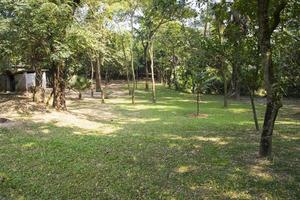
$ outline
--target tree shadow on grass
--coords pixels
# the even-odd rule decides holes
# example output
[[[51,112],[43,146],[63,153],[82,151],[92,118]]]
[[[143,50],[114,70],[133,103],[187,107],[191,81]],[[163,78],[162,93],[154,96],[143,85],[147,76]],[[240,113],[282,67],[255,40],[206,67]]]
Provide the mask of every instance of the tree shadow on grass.
[[[20,196],[30,199],[46,199],[50,197],[56,199],[197,199],[237,199],[270,198],[295,199],[299,193],[297,186],[296,172],[286,163],[271,161],[262,161],[256,157],[257,145],[257,137],[249,132],[243,132],[239,128],[239,133],[235,133],[225,130],[221,132],[209,130],[188,131],[184,132],[180,129],[163,129],[150,132],[150,127],[155,126],[154,122],[147,122],[146,133],[136,122],[129,123],[111,134],[107,135],[92,135],[88,130],[75,127],[59,127],[51,123],[37,123],[29,122],[22,127],[17,127],[13,129],[0,129],[0,152],[1,158],[0,173],[5,174],[6,178],[5,182],[0,183],[1,194],[12,198]],[[285,167],[285,177],[278,170]],[[287,160],[294,159],[287,156]],[[279,161],[285,158],[278,157]]]
[[[0,175],[4,174],[6,180],[0,184],[0,194],[15,199],[22,196],[29,199],[184,199],[299,199],[299,153],[298,129],[297,124],[281,124],[275,133],[274,140],[274,156],[271,161],[259,159],[257,155],[259,136],[253,129],[251,113],[243,112],[250,109],[247,104],[232,105],[230,109],[220,109],[218,100],[211,97],[204,98],[205,103],[201,106],[201,112],[209,116],[204,119],[194,119],[187,116],[194,111],[193,97],[183,94],[177,95],[169,90],[167,97],[154,106],[147,99],[149,95],[145,97],[138,96],[141,105],[131,105],[130,101],[118,103],[116,106],[114,102],[103,105],[99,102],[88,99],[71,104],[67,113],[81,119],[113,129],[107,135],[101,126],[97,129],[79,128],[76,124],[67,126],[56,122],[38,123],[30,120],[22,126],[9,129],[0,129]],[[103,118],[97,116],[106,112],[110,113],[113,118]]]

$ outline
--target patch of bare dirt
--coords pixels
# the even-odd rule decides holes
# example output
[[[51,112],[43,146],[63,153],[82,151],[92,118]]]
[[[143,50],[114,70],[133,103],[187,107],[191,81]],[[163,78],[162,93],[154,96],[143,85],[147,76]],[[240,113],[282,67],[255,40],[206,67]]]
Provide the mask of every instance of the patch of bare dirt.
[[[27,115],[35,111],[44,111],[46,110],[46,106],[42,104],[38,104],[34,102],[32,102],[31,95],[32,94],[0,94],[0,113],[3,115],[8,115],[12,113],[24,114],[28,114]]]
[[[20,95],[16,94],[6,95],[0,95],[0,117],[13,120],[8,123],[1,125],[1,127],[14,127],[20,124],[20,121],[28,121],[38,123],[51,123],[61,127],[72,127],[77,128],[78,132],[77,134],[81,134],[84,132],[96,132],[100,134],[111,134],[119,129],[118,125],[112,122],[120,117],[112,108],[111,106],[121,99],[124,99],[123,95],[128,95],[126,90],[123,88],[124,82],[114,82],[107,85],[106,88],[110,95],[110,97],[107,104],[101,104],[101,92],[94,92],[94,97],[92,98],[89,89],[82,93],[83,100],[79,100],[77,91],[69,90],[66,91],[67,103],[67,111],[63,112],[59,112],[49,107],[48,108],[43,104],[38,104],[32,101],[31,94]],[[46,99],[49,93],[52,91],[47,91]]]

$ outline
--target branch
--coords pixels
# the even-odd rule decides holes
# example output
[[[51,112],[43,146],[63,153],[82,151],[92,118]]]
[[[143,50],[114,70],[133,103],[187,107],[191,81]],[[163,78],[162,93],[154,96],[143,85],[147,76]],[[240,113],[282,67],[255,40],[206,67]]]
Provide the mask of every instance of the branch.
[[[280,22],[280,15],[282,11],[283,11],[287,4],[287,1],[286,0],[282,0],[278,5],[275,10],[273,14],[272,20],[273,18],[272,24],[270,24],[270,28],[269,33],[271,35],[277,27]]]

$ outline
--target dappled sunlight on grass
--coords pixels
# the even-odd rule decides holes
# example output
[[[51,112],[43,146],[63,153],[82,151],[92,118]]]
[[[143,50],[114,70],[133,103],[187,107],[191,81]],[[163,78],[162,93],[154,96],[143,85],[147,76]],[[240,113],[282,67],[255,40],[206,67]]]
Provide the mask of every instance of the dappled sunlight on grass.
[[[298,125],[300,129],[300,121],[285,121],[279,120],[275,122],[277,123],[275,124],[280,125]]]
[[[131,118],[118,119],[122,121],[118,122],[118,124],[128,124],[129,122],[132,123],[132,122],[135,123],[140,123],[145,124],[149,122],[154,122],[162,120],[159,118],[137,118],[129,117]]]
[[[229,108],[224,110],[221,96],[203,95],[200,107],[201,119],[190,115],[196,112],[195,95],[180,93],[158,86],[158,104],[151,104],[151,92],[145,92],[142,84],[137,91],[136,105],[132,105],[126,89],[114,93],[115,87],[119,90],[120,86],[114,84],[104,105],[97,94],[97,98],[84,97],[81,101],[73,99],[68,100],[68,112],[57,112],[51,109],[42,112],[33,112],[27,115],[8,115],[13,120],[23,120],[21,125],[0,130],[0,179],[2,172],[6,176],[5,181],[0,186],[0,200],[2,194],[13,199],[23,196],[29,199],[93,199],[267,199],[297,199],[299,192],[299,134],[299,121],[289,116],[289,107],[284,108],[284,115],[279,115],[273,139],[273,149],[274,155],[269,161],[258,157],[258,145],[260,134],[255,130],[249,101],[230,101]],[[261,125],[264,113],[264,106],[258,106],[258,117]]]
[[[146,110],[146,111],[151,109],[159,111],[171,111],[184,109],[178,106],[164,105],[156,104],[155,106],[152,104],[137,104],[135,105],[130,105],[124,106],[126,105],[119,106],[123,109],[125,109],[129,111],[142,111]]]
[[[272,175],[268,172],[264,170],[265,169],[261,166],[260,166],[254,165],[256,166],[251,166],[250,169],[250,174],[253,176],[255,176],[262,179],[266,181],[272,181],[273,179]]]
[[[280,135],[281,138],[288,140],[300,140],[300,136],[296,136],[284,135]]]
[[[33,115],[31,118],[32,121],[38,123],[52,123],[60,127],[76,127],[81,129],[92,130],[90,131],[96,130],[100,132],[98,133],[108,134],[112,133],[118,130],[119,128],[115,126],[105,123],[101,122],[91,121],[86,117],[84,115],[80,116],[75,115],[67,112],[50,112],[52,113],[47,113],[42,115],[40,114]]]
[[[252,197],[249,193],[241,191],[226,191],[224,194],[224,196],[230,199],[253,199]]]
[[[28,142],[30,143],[23,144],[22,147],[25,148],[30,148],[35,146],[37,144],[33,142]]]
[[[236,114],[245,113],[251,112],[252,111],[248,109],[238,108],[230,108],[227,110]]]
[[[48,129],[42,129],[42,131],[41,129],[42,133],[49,134],[50,132],[50,130]]]
[[[177,168],[176,167],[175,172],[180,173],[187,173],[193,171],[197,169],[197,166],[181,166]]]
[[[225,145],[229,143],[226,141],[225,142],[223,138],[215,137],[207,137],[199,136],[195,136],[193,137],[192,138],[192,139],[200,141],[211,142],[221,145]]]
[[[184,137],[176,135],[168,134],[164,134],[163,137],[173,140],[177,140],[188,141],[186,140],[192,141],[209,142],[211,142],[220,145],[225,145],[229,143],[229,142],[224,140],[224,139],[228,140],[232,139],[230,137],[226,137],[222,138],[218,137],[200,136]]]

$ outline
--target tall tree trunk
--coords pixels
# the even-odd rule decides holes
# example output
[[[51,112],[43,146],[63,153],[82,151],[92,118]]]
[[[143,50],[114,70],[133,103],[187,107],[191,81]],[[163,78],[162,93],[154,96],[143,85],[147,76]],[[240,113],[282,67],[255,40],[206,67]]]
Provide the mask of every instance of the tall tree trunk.
[[[52,91],[48,98],[47,97],[46,106],[48,106],[52,97],[54,93],[53,89]]]
[[[176,91],[180,90],[179,89],[179,85],[177,79],[177,75],[176,66],[173,65],[173,71],[172,69],[173,73],[173,81],[175,88]]]
[[[124,44],[124,39],[122,36],[122,49],[125,62],[126,74],[127,82],[128,90],[128,94],[131,95],[130,79],[128,66],[127,61],[128,60],[127,57]]]
[[[235,98],[236,100],[240,100],[241,92],[240,76],[240,66],[238,66],[238,76],[237,77],[235,89],[236,89],[235,94]]]
[[[58,99],[59,93],[58,95],[59,91],[59,65],[55,64],[57,63],[52,63],[53,79],[53,101],[52,106],[57,109],[59,107],[58,105],[59,103]]]
[[[131,37],[132,37],[130,53],[131,57],[131,62],[132,78],[132,104],[135,104],[135,86],[136,82],[135,77],[134,60],[133,52],[134,48],[134,32],[133,21],[133,17],[134,13],[132,13],[131,16]]]
[[[233,65],[232,66],[233,70],[232,71],[232,82],[234,94],[234,96],[236,100],[240,100],[240,66],[238,62],[234,61]]]
[[[65,93],[66,85],[64,74],[65,63],[63,61],[61,64],[60,71],[60,75],[59,84],[60,94],[59,92],[60,96],[59,98],[60,100],[60,104],[61,110],[67,110],[66,103]]]
[[[198,88],[197,90],[197,116],[199,116],[200,112],[200,92]]]
[[[145,84],[145,90],[148,91],[149,89],[149,85],[148,81],[149,83],[149,78],[148,65],[148,61],[147,57],[148,59],[147,55],[149,43],[147,41],[147,43],[144,47],[144,58],[145,66],[144,64],[145,68],[145,73],[146,77]]]
[[[162,83],[165,88],[166,85],[166,81],[167,83],[166,76],[166,72],[164,69],[162,72]]]
[[[110,80],[109,73],[109,67],[107,67],[105,71],[105,85],[109,84]]]
[[[35,67],[35,85],[33,91],[33,101],[39,103],[44,103],[45,99],[45,89],[44,89],[42,84],[43,82],[43,73],[39,67]]]
[[[127,80],[128,94],[131,95],[132,95],[132,93],[130,85],[130,79],[128,66],[126,64],[126,74]]]
[[[157,71],[158,77],[158,81],[161,83],[159,84],[163,84],[162,71],[163,70],[159,69]]]
[[[281,107],[282,107],[281,96],[278,88],[276,88],[277,82],[274,72],[274,66],[272,60],[271,35],[274,31],[278,25],[280,21],[280,13],[285,7],[287,3],[286,1],[281,1],[276,7],[271,20],[268,13],[270,4],[269,0],[258,0],[258,12],[259,34],[259,47],[261,55],[261,63],[264,70],[264,85],[266,90],[267,96],[267,101],[265,114],[263,127],[261,137],[260,146],[260,150],[259,152],[262,157],[270,156],[272,152],[272,139],[273,131],[278,112]],[[269,22],[272,21],[272,23]]]
[[[101,65],[103,65],[103,58],[102,58],[103,57],[99,58],[99,55],[96,59],[96,87],[97,87],[99,92],[101,92],[101,103],[105,103],[105,96],[104,91],[102,85],[101,70]],[[101,58],[101,62],[100,61]]]
[[[179,89],[179,84],[177,80],[176,64],[176,62],[175,49],[174,47],[172,51],[173,53],[173,58],[172,62],[173,72],[173,81],[175,88],[176,91],[180,90]]]
[[[100,62],[98,56],[96,59],[95,77],[96,81],[96,92],[102,92],[101,77],[100,66]]]
[[[57,110],[65,110],[67,109],[66,105],[65,94],[65,82],[63,74],[64,70],[64,62],[62,61],[58,63],[55,63],[53,66],[53,107]]]
[[[94,69],[93,62],[92,58],[90,62],[91,66],[91,97],[94,97],[94,83],[93,85],[94,81]]]
[[[224,108],[227,108],[228,106],[228,101],[227,97],[228,99],[227,88],[228,90],[227,86],[228,88],[227,84],[226,73],[224,68],[223,67],[224,63],[222,63],[222,74],[223,78],[224,90]]]
[[[138,89],[138,85],[139,75],[139,67],[137,64],[137,67],[135,75],[135,81],[136,79],[135,84],[135,89]]]
[[[35,72],[35,86],[33,88],[33,101],[39,103],[44,103],[45,99],[45,89],[44,89],[42,84],[43,82],[43,74],[42,69],[38,66],[37,57],[35,53],[36,52],[31,53],[33,54],[31,59],[32,67],[34,68]]]
[[[154,62],[153,47],[153,41],[151,41],[150,44],[149,52],[151,64],[150,66],[151,70],[152,84],[152,102],[155,103],[156,103],[156,88],[154,69]]]
[[[227,95],[228,97],[227,87],[226,70],[225,64],[226,66],[225,59],[225,47],[223,46],[224,40],[224,25],[223,21],[219,21],[221,20],[217,18],[218,26],[218,35],[220,43],[222,50],[222,54],[220,60],[220,69],[223,77],[224,95],[224,108],[227,108],[228,106]]]
[[[254,90],[249,88],[249,92],[250,96],[251,104],[253,115],[253,117],[255,125],[256,131],[259,131],[259,126],[257,116],[255,104],[254,97]]]
[[[171,88],[172,82],[172,71],[174,70],[170,69],[172,70],[168,70],[167,75],[167,80],[168,88]]]

